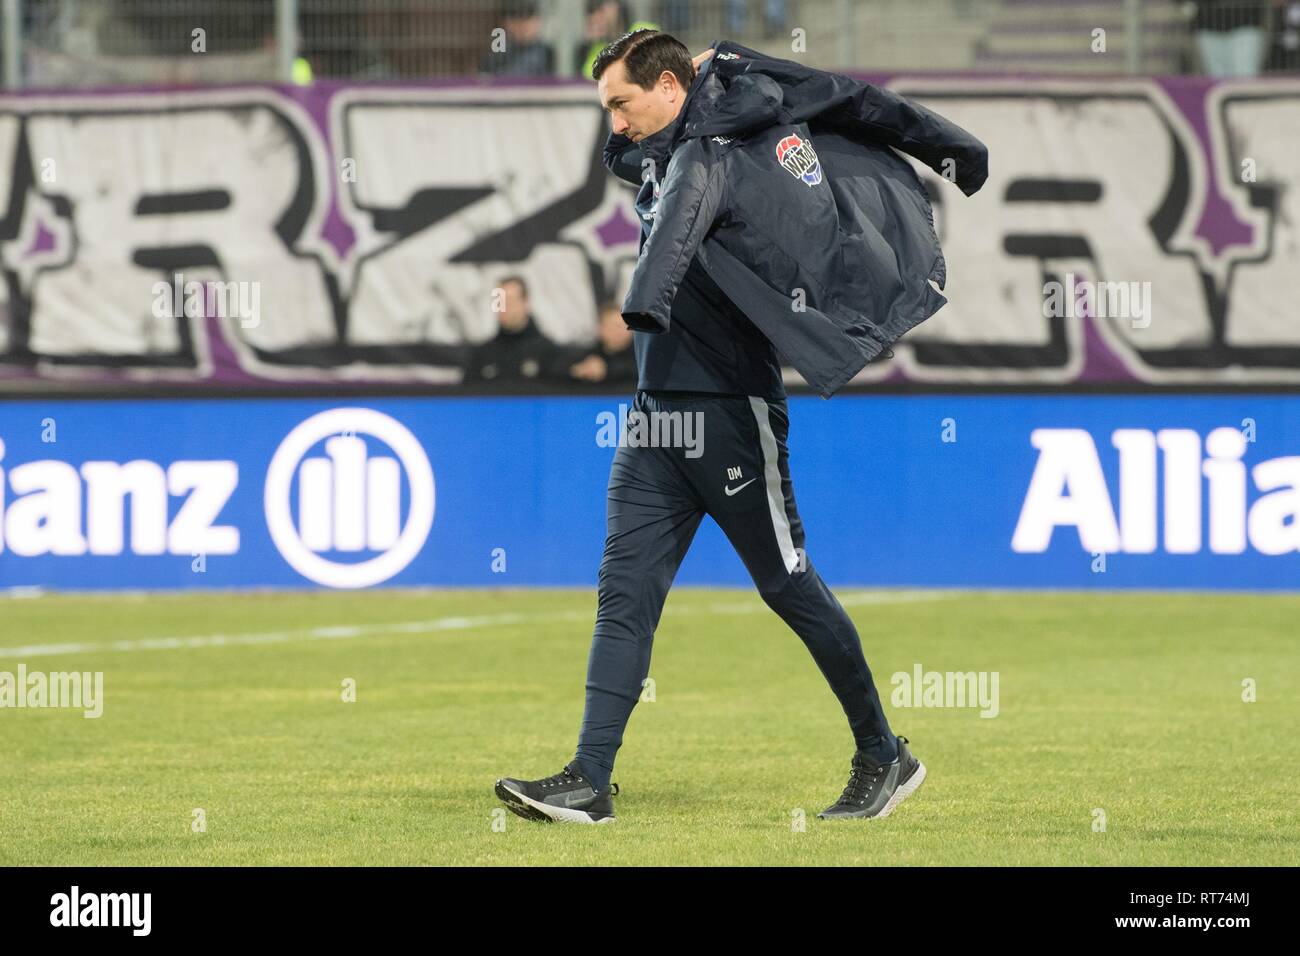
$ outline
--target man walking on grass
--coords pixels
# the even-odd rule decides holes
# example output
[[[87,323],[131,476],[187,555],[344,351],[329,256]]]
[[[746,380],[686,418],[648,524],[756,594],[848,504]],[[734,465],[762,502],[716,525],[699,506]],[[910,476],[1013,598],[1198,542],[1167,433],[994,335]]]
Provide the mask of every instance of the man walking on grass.
[[[614,455],[607,492],[607,535],[599,576],[598,608],[588,665],[585,711],[575,757],[557,774],[539,779],[500,778],[494,792],[514,813],[539,821],[606,823],[614,820],[612,770],[626,725],[649,672],[652,642],[669,588],[705,514],[714,519],[744,562],[764,600],[802,640],[843,707],[856,744],[848,783],[822,819],[886,816],[921,785],[927,770],[889,726],[854,624],[807,557],[788,464],[788,414],[778,350],[827,395],[946,300],[925,281],[944,278],[929,209],[914,172],[885,146],[857,146],[848,139],[853,123],[932,164],[956,157],[959,187],[974,192],[986,174],[984,146],[949,121],[885,91],[723,43],[694,59],[675,37],[640,29],[613,42],[596,59],[592,72],[613,126],[604,155],[610,171],[641,187],[635,204],[642,226],[642,251],[622,313],[634,331],[638,379],[631,415],[691,417],[703,427],[690,448],[626,443]],[[761,299],[783,287],[816,290],[803,313]],[[884,257],[917,264],[880,266],[880,252],[863,235],[887,222],[894,239]],[[805,72],[827,80],[819,92],[814,84],[796,82]],[[772,239],[785,224],[794,228],[788,244]],[[710,70],[728,70],[727,83],[705,80]],[[806,121],[823,113],[835,119],[810,128]],[[784,92],[773,76],[792,76]]]

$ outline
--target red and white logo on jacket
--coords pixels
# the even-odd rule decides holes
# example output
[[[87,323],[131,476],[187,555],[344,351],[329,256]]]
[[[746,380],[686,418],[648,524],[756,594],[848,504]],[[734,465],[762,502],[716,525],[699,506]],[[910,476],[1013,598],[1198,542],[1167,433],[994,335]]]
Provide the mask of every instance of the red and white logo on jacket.
[[[803,139],[797,134],[792,133],[779,141],[776,146],[776,155],[781,164],[794,176],[812,187],[822,182],[822,173],[819,161],[811,143]]]

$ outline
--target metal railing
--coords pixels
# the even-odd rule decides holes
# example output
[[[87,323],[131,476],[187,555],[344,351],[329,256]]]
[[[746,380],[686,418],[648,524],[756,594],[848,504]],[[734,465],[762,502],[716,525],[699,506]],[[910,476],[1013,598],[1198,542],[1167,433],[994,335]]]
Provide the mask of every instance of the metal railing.
[[[695,51],[722,37],[829,69],[1117,74],[1203,72],[1221,76],[1300,71],[1300,0],[15,0],[0,0],[0,73],[8,87],[78,87],[132,84],[194,84],[257,81],[306,82],[316,78],[367,80],[483,75],[580,76],[597,49],[639,21],[676,34]]]

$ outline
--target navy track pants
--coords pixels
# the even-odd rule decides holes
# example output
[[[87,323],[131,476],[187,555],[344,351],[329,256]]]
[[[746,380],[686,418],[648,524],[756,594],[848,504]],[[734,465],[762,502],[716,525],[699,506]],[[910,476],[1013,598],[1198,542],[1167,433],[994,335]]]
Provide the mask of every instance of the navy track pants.
[[[585,709],[576,758],[598,789],[606,789],[627,723],[649,673],[652,643],[669,588],[705,514],[713,518],[738,552],[765,602],[800,636],[843,707],[858,748],[892,759],[896,740],[889,727],[854,624],[806,556],[802,524],[795,506],[786,445],[789,422],[786,402],[756,397],[637,391],[628,416],[627,443],[616,449],[607,492],[607,536],[599,575],[598,610],[588,664]],[[646,427],[635,433],[631,423],[639,412]]]

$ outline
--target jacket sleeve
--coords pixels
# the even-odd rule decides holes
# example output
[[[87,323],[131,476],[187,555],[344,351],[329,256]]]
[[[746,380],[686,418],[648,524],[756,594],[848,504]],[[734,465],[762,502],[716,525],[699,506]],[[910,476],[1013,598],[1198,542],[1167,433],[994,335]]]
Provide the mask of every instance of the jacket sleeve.
[[[605,144],[603,151],[604,163],[608,170],[619,178],[634,185],[640,185],[642,181],[642,151],[629,137],[611,132]]]
[[[967,131],[938,114],[891,91],[837,74],[808,70],[819,75],[814,82],[785,86],[785,106],[793,122],[806,122],[816,118],[848,134],[886,144],[916,158],[940,175],[953,180],[965,195],[971,195],[980,189],[988,176],[988,151],[984,143]]]
[[[668,330],[673,300],[692,259],[722,209],[725,179],[721,159],[707,150],[700,139],[691,139],[677,149],[670,162],[662,185],[654,224],[641,250],[622,309],[623,318],[630,328],[649,332],[660,332]]]

